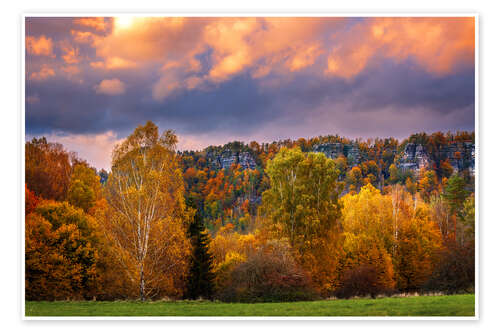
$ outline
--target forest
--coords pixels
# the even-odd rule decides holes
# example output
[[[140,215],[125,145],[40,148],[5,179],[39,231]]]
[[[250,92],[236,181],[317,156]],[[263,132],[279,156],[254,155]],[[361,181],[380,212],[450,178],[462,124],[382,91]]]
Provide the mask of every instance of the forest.
[[[455,294],[475,292],[475,189],[474,156],[466,156],[475,140],[473,132],[415,134],[402,141],[392,138],[360,139],[352,140],[335,135],[264,143],[231,142],[223,146],[212,146],[200,151],[177,151],[177,135],[171,129],[161,133],[153,122],[139,126],[113,149],[111,170],[98,170],[59,143],[36,137],[25,143],[25,300],[120,300],[199,299],[249,303],[260,302],[316,300],[330,298],[372,297],[410,292]]]

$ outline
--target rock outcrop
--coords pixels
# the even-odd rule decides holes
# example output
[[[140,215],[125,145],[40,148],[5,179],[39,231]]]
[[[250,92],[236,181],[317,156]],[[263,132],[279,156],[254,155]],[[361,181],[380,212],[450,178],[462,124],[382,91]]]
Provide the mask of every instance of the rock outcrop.
[[[456,142],[444,147],[439,151],[440,159],[447,159],[455,171],[459,171],[468,170],[473,176],[475,173],[475,147],[474,143],[470,142]]]
[[[343,154],[343,145],[340,143],[324,143],[322,144],[318,144],[313,147],[313,151],[315,152],[319,152],[324,153],[327,158],[336,159],[341,154]]]
[[[428,168],[430,164],[430,160],[429,156],[424,147],[420,144],[408,143],[405,148],[403,154],[401,158],[397,164],[398,168],[403,169],[401,170],[417,171],[423,168]]]
[[[253,156],[248,152],[244,151],[239,151],[225,150],[219,154],[212,152],[207,152],[206,157],[209,162],[213,168],[218,169],[225,169],[230,168],[234,164],[240,164],[243,169],[255,169],[257,165],[255,160]]]
[[[447,160],[453,168],[455,173],[468,170],[472,176],[475,174],[475,145],[471,142],[454,142],[447,145],[443,146],[436,152],[431,155],[422,144],[408,143],[405,147],[402,155],[396,162],[396,166],[401,170],[416,172],[422,168],[428,168],[439,161],[443,161]]]
[[[358,145],[354,143],[353,144],[331,143],[324,143],[313,146],[313,152],[320,152],[324,153],[326,157],[333,159],[338,158],[341,154],[345,156],[348,160],[350,165],[354,166],[360,163],[361,159],[361,154]]]

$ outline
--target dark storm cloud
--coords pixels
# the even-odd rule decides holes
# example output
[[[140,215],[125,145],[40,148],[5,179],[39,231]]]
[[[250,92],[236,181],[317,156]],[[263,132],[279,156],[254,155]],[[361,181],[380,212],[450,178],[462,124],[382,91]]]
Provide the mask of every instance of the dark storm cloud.
[[[28,107],[27,118],[27,132],[42,133],[52,130],[67,131],[71,133],[96,133],[111,129],[121,132],[129,130],[146,119],[151,119],[167,126],[174,126],[186,133],[203,133],[215,131],[224,131],[228,134],[250,133],[264,124],[281,118],[298,121],[305,116],[314,117],[314,110],[323,105],[342,103],[350,105],[346,112],[374,111],[387,107],[397,108],[402,115],[415,107],[428,108],[431,118],[433,113],[452,113],[474,104],[474,75],[470,71],[441,78],[413,70],[411,65],[401,64],[397,66],[388,65],[371,71],[352,82],[340,79],[318,78],[312,75],[300,75],[286,85],[270,89],[262,89],[257,82],[246,75],[241,75],[217,86],[202,90],[182,92],[162,102],[158,102],[151,98],[151,93],[146,80],[129,87],[125,96],[108,96],[96,94],[94,89],[85,85],[72,84],[64,80],[56,80],[52,85],[38,84],[28,89],[30,93],[39,96],[42,103]]]

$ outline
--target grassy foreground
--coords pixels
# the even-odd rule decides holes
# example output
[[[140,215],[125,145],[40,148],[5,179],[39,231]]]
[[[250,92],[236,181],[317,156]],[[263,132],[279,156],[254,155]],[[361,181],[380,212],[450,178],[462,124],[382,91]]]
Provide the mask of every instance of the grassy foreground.
[[[142,303],[137,301],[96,302],[87,301],[77,302],[67,302],[63,301],[53,302],[26,302],[26,316],[474,316],[474,294],[466,295],[440,296],[422,296],[399,298],[362,299],[346,300],[329,300],[306,302],[280,303],[257,303],[253,304],[237,303],[227,303],[200,301],[183,301],[169,302],[163,301]]]

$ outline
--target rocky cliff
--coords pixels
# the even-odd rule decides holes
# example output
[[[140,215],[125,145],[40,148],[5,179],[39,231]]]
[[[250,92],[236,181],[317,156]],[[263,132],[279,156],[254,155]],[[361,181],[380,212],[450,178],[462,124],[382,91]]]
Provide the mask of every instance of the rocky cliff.
[[[447,161],[453,168],[455,172],[460,172],[468,170],[473,177],[474,173],[475,163],[475,146],[473,142],[461,141],[463,142],[453,142],[434,148],[419,143],[409,142],[404,145],[399,147],[399,153],[398,155],[395,147],[390,152],[388,164],[394,163],[401,170],[416,172],[423,168],[427,169],[439,164],[443,161]],[[220,147],[214,147],[204,151],[205,156],[210,166],[215,169],[225,169],[229,168],[234,164],[240,164],[243,169],[255,169],[257,166],[257,160],[255,155],[242,143],[237,142]],[[366,147],[361,150],[357,142],[345,143],[327,143],[316,144],[310,149],[314,152],[320,152],[325,154],[329,158],[335,159],[342,155],[347,158],[348,166],[351,167],[360,164],[368,159],[368,154],[367,150],[372,149]]]
[[[354,144],[330,143],[324,143],[313,146],[313,152],[320,152],[324,153],[326,157],[334,159],[338,157],[342,154],[347,158],[349,165],[353,166],[359,164],[361,161],[361,155],[358,144],[352,143]]]
[[[227,149],[219,153],[213,151],[209,151],[206,153],[206,157],[211,166],[216,169],[225,169],[229,168],[233,164],[240,164],[243,169],[255,169],[257,165],[255,159],[252,154],[246,151],[235,151]]]
[[[471,142],[453,142],[449,144],[442,146],[436,151],[432,152],[421,144],[409,143],[405,146],[401,156],[396,159],[396,166],[401,169],[416,172],[422,168],[428,168],[440,161],[448,161],[453,168],[455,172],[459,172],[468,170],[472,176],[475,174],[475,145]]]

